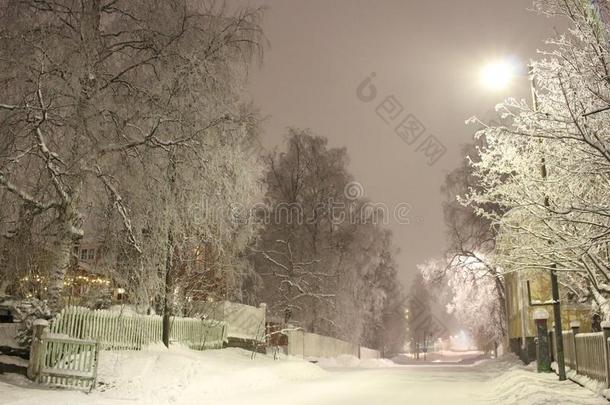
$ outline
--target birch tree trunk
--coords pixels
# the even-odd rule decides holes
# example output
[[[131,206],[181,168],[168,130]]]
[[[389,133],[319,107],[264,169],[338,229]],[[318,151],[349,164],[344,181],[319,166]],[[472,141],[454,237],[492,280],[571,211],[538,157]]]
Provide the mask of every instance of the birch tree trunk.
[[[50,266],[48,292],[48,304],[52,313],[58,313],[63,308],[63,294],[65,283],[65,277],[71,263],[72,255],[75,244],[81,235],[80,230],[76,227],[76,223],[79,217],[74,201],[70,201],[64,209],[58,220],[59,222],[59,230],[57,236],[52,245],[53,252]]]

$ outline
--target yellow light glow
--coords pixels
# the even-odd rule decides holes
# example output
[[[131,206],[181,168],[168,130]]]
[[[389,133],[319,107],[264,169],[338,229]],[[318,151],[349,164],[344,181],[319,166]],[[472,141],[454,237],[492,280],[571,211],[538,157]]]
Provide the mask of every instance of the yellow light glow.
[[[480,75],[481,84],[485,87],[491,90],[498,91],[506,89],[512,80],[514,73],[513,66],[507,61],[497,61],[486,64],[481,70]]]

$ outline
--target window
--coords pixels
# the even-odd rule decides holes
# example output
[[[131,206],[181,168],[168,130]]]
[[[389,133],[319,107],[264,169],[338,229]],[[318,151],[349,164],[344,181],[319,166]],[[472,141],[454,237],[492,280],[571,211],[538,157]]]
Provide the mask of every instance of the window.
[[[82,260],[87,260],[88,254],[88,250],[86,249],[81,249],[80,258]]]
[[[95,249],[89,249],[88,254],[88,258],[89,260],[93,260],[95,257]]]

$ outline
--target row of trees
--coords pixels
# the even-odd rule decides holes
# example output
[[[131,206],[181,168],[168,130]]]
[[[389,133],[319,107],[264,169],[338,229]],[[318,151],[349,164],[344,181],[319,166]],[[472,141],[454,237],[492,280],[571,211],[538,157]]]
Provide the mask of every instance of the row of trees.
[[[348,156],[345,148],[328,148],[326,139],[301,130],[289,129],[287,151],[266,156],[265,161],[267,169],[265,182],[268,189],[265,198],[267,210],[263,214],[267,223],[259,241],[252,250],[252,257],[260,289],[258,295],[262,301],[269,303],[269,309],[276,317],[298,325],[308,330],[383,349],[387,353],[395,353],[403,348],[405,331],[404,301],[398,280],[391,233],[378,224],[383,223],[379,210],[361,195],[349,193],[354,180],[347,170]]]
[[[449,277],[456,293],[452,304],[473,330],[489,337],[504,335],[503,319],[504,295],[502,275],[508,272],[557,271],[563,290],[562,300],[591,303],[599,316],[610,320],[610,208],[609,204],[610,146],[610,34],[608,2],[575,0],[539,0],[534,3],[542,14],[566,17],[572,25],[568,31],[548,41],[549,50],[541,52],[542,58],[531,63],[531,77],[535,87],[533,103],[523,100],[509,99],[497,106],[499,123],[487,124],[475,118],[470,121],[483,127],[477,134],[476,147],[470,151],[468,165],[449,175],[445,189],[450,196],[459,196],[448,203],[445,209],[451,244],[447,258],[438,263],[425,266],[428,278]],[[484,319],[471,309],[473,303],[487,315]],[[468,288],[487,290],[488,294],[473,294]],[[466,288],[459,284],[467,280]],[[486,331],[481,321],[489,325]]]
[[[95,266],[125,290],[130,303],[162,312],[168,324],[170,314],[186,310],[190,301],[212,298],[268,302],[274,313],[288,316],[303,327],[379,347],[386,344],[375,339],[399,340],[399,335],[388,326],[402,311],[390,234],[365,217],[356,222],[336,223],[324,209],[324,202],[346,201],[351,211],[364,202],[343,197],[344,186],[351,178],[346,169],[347,155],[344,149],[327,149],[325,140],[293,129],[288,135],[288,152],[262,158],[258,149],[259,119],[254,108],[243,101],[248,69],[262,58],[265,41],[260,25],[262,9],[225,7],[216,2],[181,0],[148,1],[118,0],[7,0],[0,2],[0,267],[3,285],[25,279],[41,280],[44,290],[39,292],[55,313],[66,303],[66,275],[75,261],[75,247],[88,239],[100,244]],[[280,203],[296,204],[314,217],[304,223],[261,220],[253,209],[259,203],[261,207],[278,207]]]
[[[103,237],[108,261],[115,264],[120,256],[126,269],[115,269],[117,276],[123,276],[134,300],[148,304],[152,301],[169,317],[175,277],[191,260],[193,240],[214,244],[218,252],[247,243],[237,235],[252,233],[248,228],[229,221],[220,223],[203,209],[201,201],[246,202],[255,197],[258,188],[253,177],[259,173],[244,169],[253,162],[247,149],[249,140],[254,136],[250,111],[240,100],[249,64],[261,55],[263,36],[259,25],[261,10],[242,9],[232,12],[211,2],[86,0],[82,1],[8,1],[1,2],[0,63],[1,106],[0,175],[2,210],[0,217],[5,277],[36,273],[46,280],[46,298],[53,313],[63,306],[62,294],[67,270],[71,264],[75,245],[85,236]],[[231,261],[232,251],[222,257]]]

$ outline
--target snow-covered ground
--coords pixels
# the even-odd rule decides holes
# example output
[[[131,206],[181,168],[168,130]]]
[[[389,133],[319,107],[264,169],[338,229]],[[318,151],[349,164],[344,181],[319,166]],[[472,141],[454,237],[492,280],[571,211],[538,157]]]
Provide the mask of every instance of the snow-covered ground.
[[[392,359],[396,363],[404,365],[420,365],[429,364],[433,365],[436,363],[471,364],[484,357],[482,352],[472,350],[464,351],[442,350],[437,352],[431,352],[426,354],[420,353],[419,358],[416,358],[414,354],[401,354]]]
[[[605,400],[571,382],[558,383],[554,374],[540,375],[520,365],[513,357],[495,361],[488,360],[469,365],[445,365],[435,366],[397,365],[387,360],[365,360],[343,357],[314,364],[294,358],[275,360],[269,356],[256,355],[252,360],[250,352],[237,349],[231,349],[197,352],[182,348],[154,347],[141,352],[103,352],[100,370],[100,386],[92,393],[35,388],[22,377],[15,375],[0,375],[0,403],[13,405],[116,404],[217,404],[228,405],[247,404],[252,405],[295,404],[427,404],[492,404],[496,405],[519,404],[574,404],[583,405],[608,404]]]

